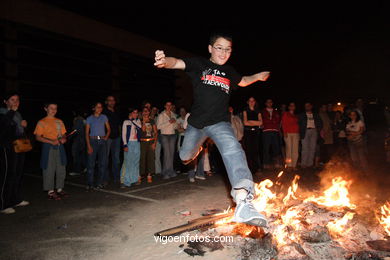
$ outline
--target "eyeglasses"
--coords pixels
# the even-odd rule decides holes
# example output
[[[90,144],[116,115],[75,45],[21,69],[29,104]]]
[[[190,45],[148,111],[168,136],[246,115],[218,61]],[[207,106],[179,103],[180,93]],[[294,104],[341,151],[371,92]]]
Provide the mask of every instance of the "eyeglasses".
[[[218,52],[224,52],[228,54],[229,54],[233,51],[232,50],[231,48],[223,48],[219,46],[215,47],[216,46],[211,46]]]

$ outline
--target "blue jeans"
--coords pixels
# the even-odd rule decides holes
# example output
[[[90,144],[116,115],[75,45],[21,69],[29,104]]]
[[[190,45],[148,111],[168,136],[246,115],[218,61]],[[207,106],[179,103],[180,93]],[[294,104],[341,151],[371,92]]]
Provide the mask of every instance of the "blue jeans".
[[[279,163],[280,163],[281,152],[280,145],[280,137],[279,132],[273,131],[263,131],[262,137],[263,139],[263,163],[266,165],[273,163],[273,160],[276,159],[278,164]],[[270,150],[271,147],[271,152]]]
[[[98,173],[96,185],[101,185],[106,171],[107,165],[107,158],[106,154],[107,148],[107,141],[105,140],[90,139],[90,144],[93,150],[92,154],[88,154],[87,178],[87,185],[90,186],[94,186],[94,179],[96,160],[98,163]]]
[[[175,176],[176,174],[173,165],[174,161],[174,157],[176,140],[177,137],[176,134],[170,135],[166,135],[162,134],[161,137],[161,142],[163,153],[163,163],[162,176],[168,176],[166,177]]]
[[[318,136],[318,131],[315,129],[306,129],[306,132],[304,137],[301,141],[302,146],[301,157],[301,166],[304,167],[312,167],[314,163],[314,159],[315,157],[317,144]]]
[[[124,184],[125,186],[129,186],[132,184],[137,182],[140,176],[139,164],[140,162],[140,142],[136,141],[129,141],[127,145],[128,149],[128,151],[123,153],[124,157],[124,160],[122,165],[121,174],[121,184]]]
[[[184,161],[191,160],[197,155],[199,148],[209,136],[215,143],[220,152],[225,165],[228,176],[232,187],[231,194],[234,200],[236,197],[236,190],[244,189],[253,194],[254,190],[254,185],[252,175],[248,167],[245,154],[233,131],[231,124],[228,122],[219,122],[219,123],[205,127],[202,129],[197,129],[189,124],[186,130],[184,140],[180,152],[180,158]]]
[[[355,167],[362,170],[367,172],[368,170],[368,163],[366,154],[367,148],[367,146],[365,140],[361,141],[363,142],[357,144],[350,142],[348,142],[349,152],[350,150],[350,156],[354,167]]]
[[[113,179],[115,183],[119,183],[120,177],[120,148],[121,150],[120,141],[121,141],[120,137],[118,137],[114,139],[109,138],[107,141],[107,167],[109,164],[109,157],[111,153],[112,162],[112,166],[111,169],[113,177]],[[108,166],[104,177],[104,181],[108,181],[109,179],[109,168]]]

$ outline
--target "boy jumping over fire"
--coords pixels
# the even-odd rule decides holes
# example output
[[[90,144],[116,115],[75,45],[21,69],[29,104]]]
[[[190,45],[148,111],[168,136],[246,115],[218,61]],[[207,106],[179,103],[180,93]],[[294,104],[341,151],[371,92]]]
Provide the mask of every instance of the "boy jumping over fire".
[[[209,59],[199,57],[180,59],[172,57],[166,57],[163,51],[159,50],[155,51],[155,61],[154,65],[158,68],[185,70],[192,80],[194,99],[182,147],[180,151],[180,157],[184,163],[191,161],[199,154],[202,143],[209,137],[214,141],[220,152],[225,165],[232,188],[231,194],[237,205],[234,214],[234,221],[257,226],[267,226],[267,219],[255,209],[252,203],[254,196],[254,185],[252,175],[248,167],[244,151],[235,136],[229,120],[228,112],[229,100],[232,90],[238,87],[245,87],[257,81],[266,81],[269,76],[270,72],[266,71],[249,76],[240,76],[232,66],[226,64],[232,53],[232,37],[221,34],[211,36],[208,48],[210,55]]]

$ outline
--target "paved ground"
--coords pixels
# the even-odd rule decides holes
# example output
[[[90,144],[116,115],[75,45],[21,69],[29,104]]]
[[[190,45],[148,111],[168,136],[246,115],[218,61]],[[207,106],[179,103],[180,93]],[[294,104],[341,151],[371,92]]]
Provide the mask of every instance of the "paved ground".
[[[204,181],[189,183],[186,176],[182,175],[166,181],[157,176],[152,184],[144,184],[126,189],[111,187],[99,192],[84,192],[84,178],[67,176],[66,189],[72,196],[61,201],[48,201],[45,193],[41,191],[42,183],[40,176],[40,171],[33,167],[38,162],[30,160],[26,165],[26,175],[24,183],[25,198],[31,202],[30,206],[16,209],[16,213],[12,215],[0,215],[0,259],[10,260],[31,259],[167,259],[188,259],[188,255],[179,252],[178,244],[161,245],[155,242],[153,236],[155,232],[184,223],[188,220],[200,216],[201,212],[207,209],[218,208],[227,208],[231,203],[229,196],[229,187],[224,174],[217,174]],[[370,156],[373,167],[369,178],[360,178],[356,191],[364,190],[383,200],[390,197],[389,188],[390,182],[388,165],[384,163],[378,145],[370,149]],[[316,171],[300,171],[302,187],[313,189],[318,188],[319,179],[315,176]],[[278,172],[267,172],[260,176],[256,176],[257,181],[266,177],[274,177]],[[190,210],[193,215],[186,217],[176,214],[183,210]],[[286,180],[293,177],[293,173],[286,174]],[[202,259],[217,259],[216,254],[212,258],[205,257]],[[222,255],[220,259],[226,259],[226,255]]]

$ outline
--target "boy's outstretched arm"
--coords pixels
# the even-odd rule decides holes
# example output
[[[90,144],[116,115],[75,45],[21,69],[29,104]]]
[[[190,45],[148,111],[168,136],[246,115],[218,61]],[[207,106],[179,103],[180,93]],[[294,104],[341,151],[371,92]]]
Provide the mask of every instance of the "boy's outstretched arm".
[[[250,76],[243,76],[241,80],[238,85],[241,87],[245,87],[254,83],[258,81],[266,81],[268,78],[270,74],[270,72],[268,71],[262,71],[264,72],[257,73]]]
[[[157,50],[155,53],[155,61],[154,66],[158,67],[157,68],[176,69],[184,70],[185,68],[185,64],[183,60],[172,57],[166,57],[164,51],[160,50]]]

